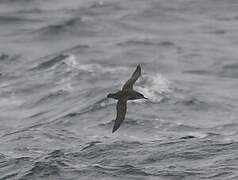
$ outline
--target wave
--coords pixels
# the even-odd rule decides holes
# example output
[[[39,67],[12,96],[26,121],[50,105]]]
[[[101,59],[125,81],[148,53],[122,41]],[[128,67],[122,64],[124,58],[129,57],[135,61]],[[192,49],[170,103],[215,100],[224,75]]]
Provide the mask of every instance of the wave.
[[[38,162],[34,163],[32,168],[27,172],[26,173],[25,175],[20,178],[22,179],[32,179],[39,178],[56,177],[61,177],[61,171],[60,166],[56,163],[52,161],[53,162],[49,161],[51,162]]]
[[[165,77],[158,73],[156,74],[151,74],[144,72],[137,82],[136,81],[135,89],[141,92],[147,97],[151,100],[149,101],[157,102],[161,101],[162,97],[161,94],[171,92],[169,85],[170,85],[169,80],[165,78]],[[78,63],[73,55],[69,55],[67,59],[66,58],[64,62],[68,65],[79,70],[88,72],[93,73],[98,73],[103,74],[114,73],[114,74],[119,72],[120,74],[124,74],[128,73],[128,68],[126,67],[115,66],[115,67],[106,66],[98,64],[80,64]]]
[[[6,180],[10,178],[12,178],[16,179],[16,178],[18,174],[19,173],[9,173],[9,174],[1,176],[0,177],[1,180]]]
[[[122,10],[122,7],[116,3],[112,2],[107,2],[99,1],[97,2],[93,2],[85,6],[78,7],[70,11],[71,12],[75,13],[76,15],[78,14],[83,15],[89,17],[105,16],[115,14],[121,10]]]
[[[4,53],[3,52],[0,56],[0,61],[5,61],[9,59],[9,55],[8,55]]]
[[[8,92],[4,94],[8,95],[5,97],[3,96],[1,92],[0,93],[1,93],[0,96],[1,99],[0,104],[0,108],[6,109],[8,108],[12,109],[18,107],[24,103],[23,99],[20,98],[16,96],[17,95],[13,92]],[[2,95],[3,97],[1,97]]]
[[[148,39],[145,39],[141,40],[128,40],[124,42],[117,43],[118,46],[139,46],[137,45],[146,46],[161,46],[163,47],[172,46],[176,45],[172,42],[168,41],[156,42],[153,41],[155,40]]]
[[[57,90],[57,91],[49,93],[45,95],[36,102],[36,105],[39,105],[37,104],[41,105],[47,103],[48,105],[51,101],[56,100],[62,98],[62,96],[66,97],[64,96],[68,95],[68,91],[62,90]]]
[[[204,75],[214,76],[223,77],[232,78],[236,78],[238,77],[238,73],[237,68],[238,70],[238,64],[237,62],[233,62],[233,63],[220,64],[220,63],[217,65],[213,65],[205,69],[201,69],[187,70],[183,72],[186,73],[198,75],[201,75],[206,76]]]
[[[4,160],[1,160],[1,172],[0,179],[8,179],[12,178],[13,179],[17,179],[17,178],[19,174],[18,168],[22,167],[26,164],[30,164],[31,158],[29,157],[21,157],[13,158],[7,157],[5,156]]]
[[[26,4],[32,3],[38,0],[0,0],[0,3],[8,3],[6,4],[14,3],[21,4],[24,3],[22,4],[28,3]]]
[[[212,73],[207,70],[199,69],[201,70],[197,69],[199,70],[190,70],[182,71],[185,73],[199,75],[211,75]]]
[[[158,74],[146,74],[141,77],[138,82],[138,87],[134,86],[136,87],[134,88],[146,96],[145,97],[149,98],[149,101],[154,102],[159,102],[165,97],[161,96],[165,93],[170,93],[171,91],[170,87],[170,83],[168,79],[167,79],[163,76],[161,74],[157,73]]]
[[[27,179],[32,179],[54,177],[62,177],[62,169],[66,167],[67,169],[67,165],[64,160],[64,153],[60,150],[55,150],[43,156],[34,159],[29,157],[24,157],[8,159],[6,162],[1,164],[1,167],[7,168],[11,167],[11,172],[10,174],[8,170],[4,173],[2,173],[6,175],[1,175],[0,179],[6,179],[10,178],[26,180]],[[14,172],[13,168],[17,169]]]
[[[92,78],[97,77],[95,76],[96,74],[107,75],[112,74],[117,75],[117,73],[124,74],[128,73],[128,67],[118,66],[107,66],[99,64],[93,63],[95,64],[80,64],[76,59],[74,55],[64,53],[57,56],[51,58],[37,65],[30,70],[36,70],[47,69],[51,68],[60,63],[65,63],[68,67],[79,71],[78,73],[82,72],[87,73],[93,73],[93,77],[89,77]],[[135,89],[141,92],[153,102],[160,102],[163,97],[161,96],[163,93],[167,93],[171,92],[169,85],[170,85],[169,81],[159,73],[155,74],[151,74],[144,72],[140,78],[137,83],[136,81]],[[120,84],[119,80],[117,84]],[[138,101],[136,102],[140,102],[142,101]]]
[[[94,169],[99,172],[103,171],[103,173],[105,173],[112,174],[109,172],[114,171],[114,176],[117,175],[115,176],[126,175],[124,174],[131,176],[135,175],[138,176],[147,176],[151,174],[146,173],[142,168],[136,167],[132,165],[126,164],[127,165],[115,166],[111,166],[105,165],[95,164],[91,167]]]
[[[10,63],[14,62],[20,58],[22,56],[20,55],[9,55],[5,53],[0,53],[0,63]]]
[[[32,32],[34,34],[39,35],[41,39],[52,37],[56,37],[55,36],[59,37],[59,35],[67,33],[70,35],[75,34],[79,36],[90,36],[94,35],[95,31],[96,31],[96,27],[92,26],[94,25],[89,25],[86,21],[79,17],[75,17],[56,24],[52,24],[44,26]]]
[[[117,71],[121,73],[126,73],[128,69],[128,68],[120,66],[116,67],[108,66],[104,66],[106,65],[96,63],[86,64],[82,64],[77,61],[75,56],[70,54],[68,56],[64,61],[68,66],[81,71],[92,73],[102,73],[100,74],[112,73],[117,72]]]
[[[228,64],[222,66],[222,69],[220,73],[219,74],[220,76],[225,77],[234,78],[238,78],[238,63],[236,62]]]
[[[103,98],[99,100],[98,100],[92,104],[89,105],[82,109],[78,112],[70,112],[66,114],[63,116],[62,117],[63,119],[74,118],[87,113],[91,113],[99,110],[106,107],[107,106],[109,106],[111,104],[108,99],[104,98]]]
[[[192,131],[188,133],[180,138],[181,139],[186,139],[199,138],[200,139],[205,138],[209,136],[210,136],[210,134],[205,132],[200,131],[199,133],[199,131],[195,132],[197,131],[193,132]]]
[[[51,68],[56,65],[60,62],[69,57],[67,56],[69,55],[61,54],[59,55],[58,55],[52,58],[41,63],[37,65],[35,65],[37,66],[30,69],[31,70],[42,70]]]
[[[206,110],[206,111],[211,108],[220,108],[219,105],[220,104],[214,104],[214,103],[212,104],[207,102],[203,100],[201,100],[196,97],[186,97],[182,99],[177,99],[176,96],[174,100],[175,100],[174,104],[177,105],[179,105],[183,107],[186,107],[190,109],[199,110]]]
[[[32,8],[34,9],[26,9],[17,11],[17,14],[40,14],[44,12],[42,9],[36,8]]]
[[[0,16],[0,24],[6,24],[4,25],[8,24],[12,24],[24,22],[35,22],[35,20],[33,19],[20,17],[14,16],[10,16],[4,15],[6,16],[1,15],[3,16]]]

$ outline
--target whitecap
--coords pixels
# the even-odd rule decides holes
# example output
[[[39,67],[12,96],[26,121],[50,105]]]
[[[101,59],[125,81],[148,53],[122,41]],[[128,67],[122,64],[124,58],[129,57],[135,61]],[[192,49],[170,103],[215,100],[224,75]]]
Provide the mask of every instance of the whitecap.
[[[145,72],[142,75],[136,83],[134,87],[135,90],[140,92],[152,102],[160,102],[163,98],[162,94],[164,93],[168,93],[171,91],[169,85],[169,80],[165,78],[165,77],[158,73],[154,74],[150,74]],[[120,74],[124,74],[131,73],[128,71],[128,67],[118,66],[111,67],[109,66],[105,66],[98,64],[82,64],[78,63],[74,55],[68,55],[68,57],[64,61],[69,67],[77,69],[77,70],[86,72],[91,73],[101,74],[110,73],[114,73],[116,72]],[[145,100],[137,100],[133,102],[145,102]]]
[[[69,92],[73,90],[73,88],[71,84],[71,80],[68,78],[66,79],[62,79],[60,83],[61,84],[61,88],[59,89]]]
[[[102,68],[99,64],[82,64],[78,63],[75,57],[75,56],[70,54],[70,55],[67,56],[69,57],[64,60],[65,64],[72,68],[74,68],[78,70],[84,71],[91,72],[91,73],[99,69],[103,69]]]
[[[69,66],[72,67],[76,67],[78,65],[78,61],[77,63],[75,56],[70,54],[66,56],[68,56],[65,60],[64,58],[64,62]]]
[[[61,90],[69,92],[73,90],[73,88],[71,82],[71,77],[65,77],[67,78],[63,78],[58,82],[55,84],[60,85],[60,88]]]
[[[140,92],[151,101],[154,102],[160,102],[163,98],[162,94],[164,93],[168,93],[171,91],[169,87],[169,81],[164,77],[160,74],[158,73],[154,75],[153,74],[149,74],[141,75],[143,76],[139,79],[138,86],[135,86],[135,90],[139,91]]]
[[[68,57],[64,60],[65,64],[72,68],[74,68],[81,71],[85,71],[91,73],[95,72],[102,73],[110,73],[117,72],[124,73],[128,72],[128,68],[119,66],[113,67],[105,66],[98,64],[94,63],[88,64],[82,64],[77,61],[75,56],[71,54],[67,54]]]

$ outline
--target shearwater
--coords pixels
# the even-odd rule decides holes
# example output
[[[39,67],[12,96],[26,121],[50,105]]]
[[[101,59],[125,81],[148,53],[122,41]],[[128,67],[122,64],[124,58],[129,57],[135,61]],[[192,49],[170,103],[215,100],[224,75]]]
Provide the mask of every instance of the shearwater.
[[[118,129],[125,118],[127,107],[127,100],[145,99],[149,99],[145,97],[144,96],[144,95],[132,89],[134,84],[141,74],[141,69],[140,65],[137,65],[136,69],[130,78],[126,82],[123,86],[121,90],[115,93],[110,93],[106,96],[109,98],[113,98],[118,100],[116,109],[117,109],[116,119],[113,128],[112,133],[116,131]]]

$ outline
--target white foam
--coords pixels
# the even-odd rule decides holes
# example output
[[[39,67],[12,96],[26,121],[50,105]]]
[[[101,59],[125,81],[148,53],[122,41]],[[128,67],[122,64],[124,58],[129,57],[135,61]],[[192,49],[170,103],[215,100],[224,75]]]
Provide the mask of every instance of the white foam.
[[[107,101],[104,101],[100,103],[100,106],[104,107],[109,105],[117,103],[116,102],[116,101],[112,99],[108,99]]]
[[[77,69],[82,71],[93,72],[99,69],[103,70],[102,69],[102,67],[98,64],[79,64],[76,59],[74,55],[68,55],[68,59],[67,57],[64,61],[69,67]]]
[[[22,102],[19,98],[16,97],[14,92],[12,92],[10,96],[5,98],[4,96],[4,98],[0,98],[0,108],[13,108],[17,106],[19,106],[23,104],[23,100]]]
[[[166,93],[170,92],[169,83],[169,81],[164,77],[160,74],[158,74],[158,73],[154,75],[150,74],[143,75],[140,79],[138,83],[139,83],[139,86],[135,86],[135,90],[137,90],[143,94],[144,94],[145,97],[149,98],[150,101],[157,102],[161,101],[162,97],[162,93]]]
[[[8,86],[9,86],[10,83],[4,82],[0,84],[0,88],[4,88]]]
[[[162,98],[162,93],[166,93],[170,92],[169,83],[169,81],[159,73],[155,74],[149,74],[143,73],[142,75],[136,83],[134,87],[134,89],[140,92],[151,101],[154,102],[160,102],[163,97]],[[67,57],[64,61],[68,66],[78,69],[76,70],[85,71],[91,73],[112,73],[119,72],[120,74],[124,74],[131,73],[128,71],[128,67],[124,67],[118,66],[113,67],[103,66],[99,64],[82,64],[78,63],[74,55],[68,55],[68,59]],[[144,100],[137,100],[139,101],[134,101],[137,102],[144,102]]]
[[[61,82],[57,83],[58,84],[62,85],[61,86],[61,88],[59,88],[65,91],[69,91],[68,92],[73,90],[73,88],[71,84],[71,78],[69,77],[70,78],[65,78],[59,81]]]
[[[116,71],[121,73],[125,73],[129,70],[125,67],[111,67],[103,66],[99,64],[94,63],[90,64],[82,64],[78,63],[74,55],[69,54],[67,58],[64,61],[69,67],[77,69],[83,71],[89,72],[91,73],[95,72],[104,73],[108,73],[106,72],[112,73]]]
[[[65,60],[64,58],[64,62],[69,66],[72,67],[76,67],[78,65],[78,61],[77,63],[76,59],[74,55],[66,55],[68,56]]]

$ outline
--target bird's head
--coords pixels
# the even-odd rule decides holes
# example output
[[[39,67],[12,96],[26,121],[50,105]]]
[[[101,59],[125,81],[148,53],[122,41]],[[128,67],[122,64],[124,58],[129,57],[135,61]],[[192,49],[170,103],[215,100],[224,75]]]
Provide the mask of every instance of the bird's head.
[[[110,93],[107,95],[107,98],[114,98],[114,94]]]
[[[149,99],[143,95],[140,97],[143,99]]]
[[[139,100],[140,99],[149,99],[143,95],[144,94],[139,93],[137,95]]]
[[[148,98],[144,96],[143,97],[143,98],[148,100]]]

